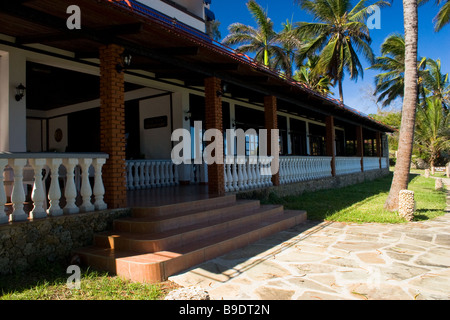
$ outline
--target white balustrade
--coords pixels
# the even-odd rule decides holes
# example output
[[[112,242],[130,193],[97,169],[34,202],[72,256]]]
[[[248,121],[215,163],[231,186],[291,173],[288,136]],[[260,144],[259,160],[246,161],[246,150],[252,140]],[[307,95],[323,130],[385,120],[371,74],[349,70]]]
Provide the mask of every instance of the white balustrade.
[[[380,169],[379,157],[364,157],[363,159],[363,163],[364,171],[374,170],[376,169]]]
[[[381,159],[381,163],[382,169],[384,169],[388,168],[389,164],[389,159],[388,157],[384,157],[382,158]]]
[[[331,157],[320,157],[298,156],[288,156],[286,157],[280,157],[280,167],[279,172],[280,184],[286,184],[309,180],[325,178],[332,176],[331,169]]]
[[[336,175],[342,175],[361,172],[361,158],[359,157],[336,157]]]
[[[224,170],[225,192],[234,192],[266,187],[272,186],[270,165],[273,158],[271,157],[255,157],[255,156],[247,158],[238,156],[239,157],[229,156],[225,158]]]
[[[150,189],[150,188],[174,186],[179,184],[179,180],[178,165],[176,165],[170,160],[126,160],[126,174],[127,180],[126,185],[128,190]],[[198,175],[198,180],[200,180],[200,170],[198,170],[194,173]],[[194,180],[197,178],[191,176]]]
[[[103,200],[105,191],[101,171],[108,156],[104,154],[38,153],[0,153],[0,223],[40,219],[50,216],[58,216],[64,214],[73,214],[106,209],[107,205]],[[32,207],[25,208],[24,204],[26,200],[27,184],[32,184]],[[94,189],[92,189],[90,181],[90,174],[94,174]],[[8,203],[9,199],[12,204],[12,212],[8,215]],[[50,184],[48,191],[46,190],[48,179]],[[91,202],[92,195],[94,195],[95,204]],[[79,196],[83,202],[77,201]],[[61,192],[61,185],[64,190]]]

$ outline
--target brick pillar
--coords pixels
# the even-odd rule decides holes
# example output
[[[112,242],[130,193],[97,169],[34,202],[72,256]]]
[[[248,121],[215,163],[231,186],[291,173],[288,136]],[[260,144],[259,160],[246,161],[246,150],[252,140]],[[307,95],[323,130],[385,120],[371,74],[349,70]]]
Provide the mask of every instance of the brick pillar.
[[[357,157],[358,155],[361,159],[361,172],[365,171],[364,170],[363,160],[364,154],[364,144],[363,135],[362,126],[357,126],[356,128],[357,146]]]
[[[336,161],[335,156],[336,158],[335,143],[335,136],[334,117],[332,116],[327,116],[326,119],[326,150],[327,156],[331,156],[332,157],[331,164],[330,163],[331,167],[332,177],[336,176]]]
[[[221,80],[215,77],[205,78],[205,122],[206,130],[211,129],[219,129],[223,134],[222,106],[221,96],[216,93],[221,91]],[[213,163],[208,165],[208,191],[210,195],[225,195],[224,164]],[[220,154],[223,158],[223,143],[217,143],[215,151],[217,154],[216,159]],[[210,142],[214,144],[214,141]]]
[[[105,200],[109,208],[117,208],[126,207],[127,203],[126,196],[125,159],[125,120],[124,97],[124,74],[117,72],[116,66],[121,60],[121,55],[124,49],[116,45],[113,44],[101,47],[99,51],[100,55],[100,137],[101,151],[109,154],[109,158],[103,168],[103,178],[105,189]]]
[[[268,155],[274,157],[274,161],[279,161],[279,152],[277,147],[277,150],[272,150],[272,136],[271,129],[278,129],[277,114],[277,100],[275,96],[265,96],[264,99],[265,128],[267,131],[268,136],[267,139],[267,145],[268,143],[267,149]],[[278,172],[272,176],[272,182],[274,186],[280,185],[279,178],[279,172]],[[277,142],[279,137],[274,137]]]
[[[381,170],[382,166],[381,167],[382,155],[381,134],[378,130],[376,133],[376,152],[377,156],[379,159],[379,167]]]

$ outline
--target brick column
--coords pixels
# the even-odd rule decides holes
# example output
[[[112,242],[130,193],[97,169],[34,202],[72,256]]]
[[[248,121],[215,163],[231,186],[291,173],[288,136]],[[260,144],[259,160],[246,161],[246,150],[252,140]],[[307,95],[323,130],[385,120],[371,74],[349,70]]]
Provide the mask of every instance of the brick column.
[[[327,116],[326,119],[326,152],[327,156],[331,156],[332,157],[331,164],[330,163],[331,167],[332,177],[336,176],[336,161],[335,156],[336,158],[335,143],[335,136],[334,117],[332,116]]]
[[[223,134],[222,106],[221,96],[216,93],[221,91],[221,80],[215,77],[205,78],[205,122],[206,130],[211,129],[215,129],[220,130]],[[210,195],[225,195],[224,164],[213,163],[208,165],[208,191]],[[223,143],[217,143],[215,150],[216,154],[224,156]],[[214,144],[214,141],[210,142]]]
[[[278,129],[277,114],[277,100],[275,96],[265,96],[264,99],[265,128],[267,131],[268,136],[267,139],[267,145],[268,143],[267,149],[268,155],[274,157],[274,161],[279,161],[279,152],[277,147],[277,150],[272,150],[272,136],[271,129]],[[272,176],[272,182],[274,186],[280,185],[279,178],[279,172],[278,172]],[[279,137],[274,137],[277,142]]]
[[[361,159],[361,172],[365,171],[364,170],[363,160],[364,154],[364,144],[363,135],[362,126],[357,126],[356,128],[357,146],[357,157],[358,155]]]
[[[103,178],[105,189],[105,201],[109,208],[117,208],[126,207],[127,203],[126,198],[125,161],[125,120],[124,97],[124,74],[117,72],[116,66],[121,60],[121,55],[124,49],[116,45],[113,44],[101,47],[99,51],[100,55],[100,137],[101,151],[109,154],[109,158],[103,168]]]

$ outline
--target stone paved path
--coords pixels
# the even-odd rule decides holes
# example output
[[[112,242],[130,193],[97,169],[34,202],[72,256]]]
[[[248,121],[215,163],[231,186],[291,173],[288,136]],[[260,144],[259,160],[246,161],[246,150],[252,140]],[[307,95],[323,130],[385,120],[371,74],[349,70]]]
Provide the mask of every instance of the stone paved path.
[[[447,196],[447,214],[430,221],[416,222],[405,224],[362,224],[308,221],[304,224],[272,236],[241,249],[207,262],[181,274],[168,278],[185,287],[198,286],[209,292],[211,299],[257,300],[338,299],[370,299],[383,300],[410,299],[425,300],[450,299],[450,196]],[[450,190],[450,179],[446,179],[447,190]]]

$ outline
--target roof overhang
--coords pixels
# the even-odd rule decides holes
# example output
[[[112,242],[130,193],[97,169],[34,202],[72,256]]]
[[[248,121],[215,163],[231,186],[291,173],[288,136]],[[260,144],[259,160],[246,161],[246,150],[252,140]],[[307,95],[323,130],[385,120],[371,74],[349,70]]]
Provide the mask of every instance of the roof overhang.
[[[98,0],[72,0],[69,5],[77,5],[81,11],[81,29],[70,30],[66,24],[70,14],[67,13],[68,2],[60,0],[17,0],[0,2],[0,33],[13,37],[15,46],[24,47],[37,43],[75,53],[76,59],[98,58],[99,48],[104,45],[114,43],[122,46],[133,55],[132,69],[152,72],[158,79],[173,79],[183,81],[186,86],[203,86],[204,77],[216,76],[229,84],[229,93],[238,97],[260,102],[267,95],[273,95],[290,110],[301,108],[311,115],[324,116],[333,116],[337,119],[383,132],[393,132],[393,129],[371,118],[343,105],[337,100],[322,95],[299,83],[295,82],[279,73],[255,62],[251,59],[211,39],[206,35],[177,21],[157,13],[133,0],[124,1]]]

